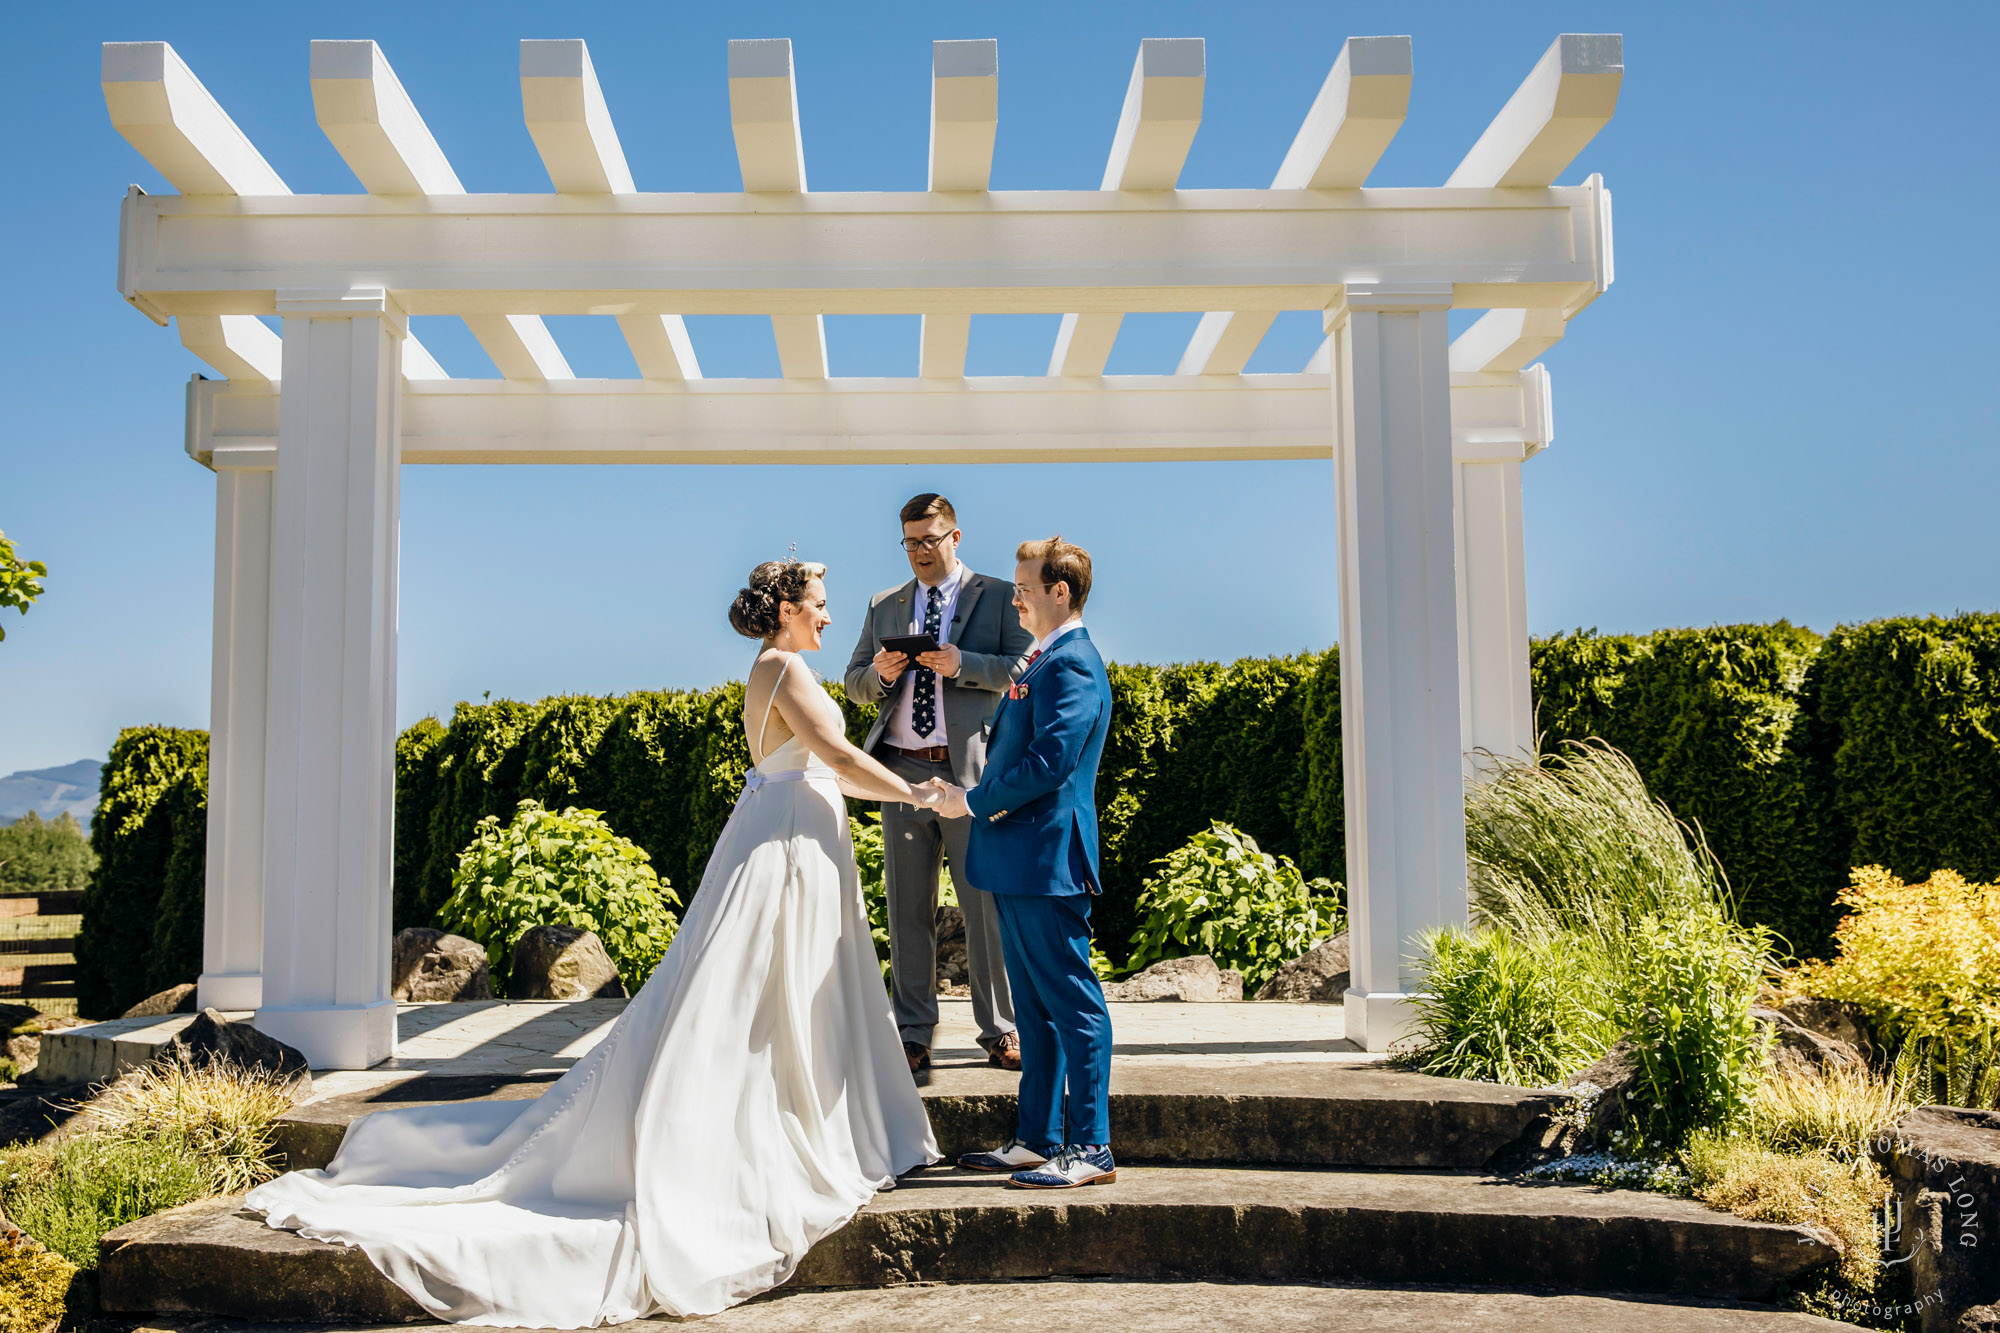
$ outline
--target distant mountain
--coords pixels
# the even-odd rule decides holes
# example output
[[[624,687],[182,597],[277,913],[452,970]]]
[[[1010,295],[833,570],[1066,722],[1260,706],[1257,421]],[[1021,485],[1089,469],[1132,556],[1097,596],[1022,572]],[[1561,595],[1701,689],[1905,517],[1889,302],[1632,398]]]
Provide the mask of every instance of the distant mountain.
[[[32,809],[45,818],[52,819],[65,812],[71,813],[87,830],[97,805],[102,761],[85,759],[55,768],[19,771],[0,779],[0,824],[11,823]]]

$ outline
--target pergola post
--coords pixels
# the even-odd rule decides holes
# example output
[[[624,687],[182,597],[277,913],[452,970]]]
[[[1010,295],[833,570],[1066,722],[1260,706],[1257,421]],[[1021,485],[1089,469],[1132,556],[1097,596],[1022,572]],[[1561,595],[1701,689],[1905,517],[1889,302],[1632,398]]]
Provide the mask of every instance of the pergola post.
[[[264,855],[263,1003],[256,1019],[259,1029],[302,1050],[314,1068],[363,1069],[394,1054],[397,1015],[389,987],[401,381],[397,370],[406,325],[382,289],[327,293],[278,292],[275,302],[283,319],[283,357],[274,499]]]
[[[1458,627],[1462,665],[1460,673],[1464,773],[1475,777],[1487,754],[1517,758],[1534,756],[1535,748],[1530,680],[1521,493],[1521,458],[1457,462],[1453,468],[1457,518],[1455,537],[1460,587]]]
[[[1449,283],[1350,285],[1325,319],[1332,340],[1343,739],[1352,984],[1345,997],[1347,1036],[1370,1050],[1383,1050],[1409,1031],[1415,935],[1428,928],[1465,922],[1466,898],[1453,467],[1446,316],[1453,299]]]
[[[203,961],[197,989],[198,1005],[228,1011],[257,1009],[262,1002],[264,792],[266,748],[266,674],[270,627],[271,555],[274,451],[267,449],[216,450],[216,548]]]

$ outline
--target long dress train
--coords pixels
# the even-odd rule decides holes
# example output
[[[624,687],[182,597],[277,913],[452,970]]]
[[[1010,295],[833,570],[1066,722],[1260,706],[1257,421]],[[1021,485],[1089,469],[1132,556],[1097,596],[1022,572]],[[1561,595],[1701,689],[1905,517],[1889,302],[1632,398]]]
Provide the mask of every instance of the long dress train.
[[[935,1140],[900,1046],[865,917],[841,793],[831,770],[795,736],[756,765],[714,849],[691,907],[663,961],[602,1042],[537,1099],[381,1110],[354,1123],[329,1168],[285,1174],[249,1194],[270,1226],[360,1247],[373,1264],[437,1318],[493,1326],[583,1328],[656,1314],[710,1314],[783,1282],[815,1241],[838,1228],[900,1172],[937,1160]]]

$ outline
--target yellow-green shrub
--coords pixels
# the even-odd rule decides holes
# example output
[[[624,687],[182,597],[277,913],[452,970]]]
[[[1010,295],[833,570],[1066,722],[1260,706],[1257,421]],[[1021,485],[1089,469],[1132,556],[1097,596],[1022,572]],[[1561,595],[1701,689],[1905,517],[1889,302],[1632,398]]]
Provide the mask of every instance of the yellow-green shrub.
[[[1907,883],[1878,865],[1858,868],[1839,900],[1849,913],[1835,929],[1838,956],[1830,962],[1808,962],[1791,973],[1787,990],[1848,1001],[1865,1009],[1899,1039],[1988,1027],[2000,1022],[2000,885],[1971,883],[1953,870],[1939,870],[1922,882]]]
[[[1706,1131],[1694,1135],[1681,1153],[1697,1199],[1747,1219],[1820,1227],[1834,1237],[1840,1248],[1839,1277],[1864,1293],[1872,1290],[1881,1270],[1874,1216],[1888,1189],[1882,1170],[1867,1156],[1842,1161],[1824,1153],[1794,1155],[1778,1152],[1744,1135],[1725,1136]]]
[[[0,1235],[0,1333],[40,1333],[55,1326],[65,1312],[67,1291],[79,1270],[75,1264],[27,1239],[11,1241]]]

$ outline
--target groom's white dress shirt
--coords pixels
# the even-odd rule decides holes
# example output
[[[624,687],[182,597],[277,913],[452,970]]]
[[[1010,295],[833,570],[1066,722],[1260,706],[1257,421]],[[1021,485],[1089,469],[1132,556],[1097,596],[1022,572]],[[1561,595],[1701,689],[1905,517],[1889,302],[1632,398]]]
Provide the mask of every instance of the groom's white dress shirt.
[[[913,665],[905,670],[896,683],[891,715],[883,737],[889,745],[904,749],[921,749],[948,744],[944,707],[934,709],[934,728],[928,736],[918,736],[913,721],[914,676],[918,668]],[[941,647],[949,642],[955,608],[967,568],[961,560],[937,587],[941,597],[939,630],[936,636]],[[920,579],[915,586],[913,615],[909,632],[916,635],[923,632],[929,604],[929,588]],[[937,688],[942,691],[945,678],[939,677]]]
[[[1078,618],[1066,622],[1036,643],[1033,652],[1037,655],[1045,653],[1061,639],[1071,633],[1083,628],[1083,622]]]

